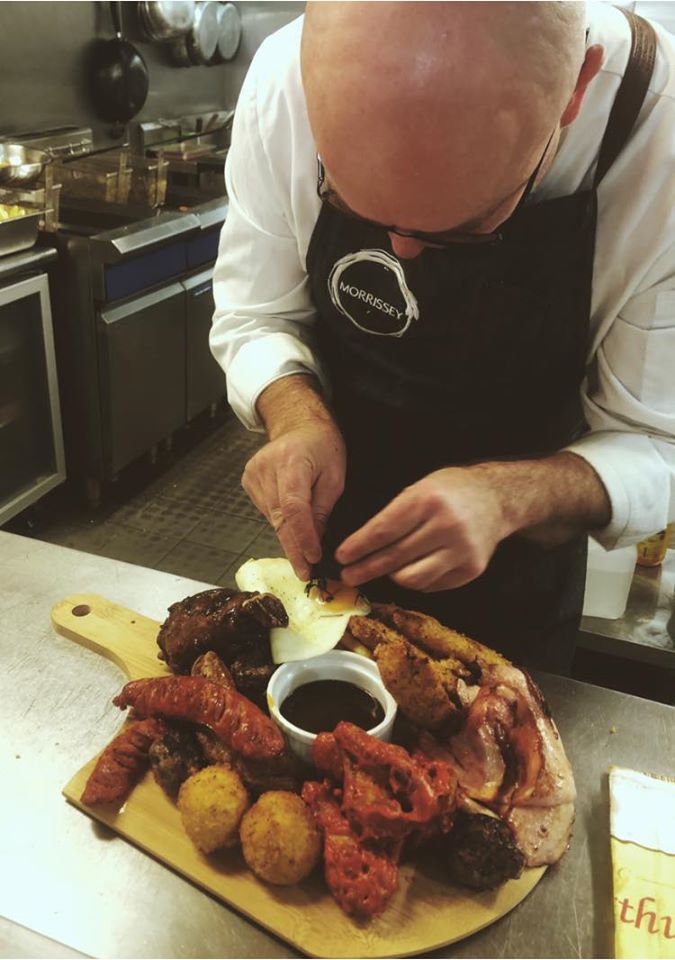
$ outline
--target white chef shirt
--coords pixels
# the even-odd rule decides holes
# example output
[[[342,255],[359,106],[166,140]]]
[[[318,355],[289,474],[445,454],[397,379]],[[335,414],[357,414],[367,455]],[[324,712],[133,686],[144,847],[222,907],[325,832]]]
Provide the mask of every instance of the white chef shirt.
[[[607,548],[629,545],[665,527],[675,512],[675,37],[654,23],[659,41],[653,77],[633,135],[600,184],[587,376],[581,395],[589,432],[567,448],[590,462],[606,487],[612,506],[612,522],[595,536]],[[230,209],[222,231],[214,278],[215,311],[210,347],[227,375],[229,403],[243,424],[252,431],[263,429],[255,406],[259,394],[274,380],[297,372],[314,372],[328,395],[331,389],[313,346],[314,311],[306,269],[306,253],[321,207],[316,192],[316,150],[309,126],[299,67],[301,18],[266,39],[256,54],[240,93],[225,173]],[[602,70],[589,86],[578,118],[562,132],[561,146],[534,199],[547,199],[589,188],[610,109],[628,61],[631,31],[623,14],[607,4],[588,5],[589,45],[599,43],[606,49]]]

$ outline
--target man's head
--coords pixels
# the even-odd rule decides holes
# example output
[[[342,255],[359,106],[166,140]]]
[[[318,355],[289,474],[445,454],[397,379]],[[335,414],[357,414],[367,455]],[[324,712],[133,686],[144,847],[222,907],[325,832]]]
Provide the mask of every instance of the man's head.
[[[586,87],[601,65],[602,48],[585,49],[585,12],[583,2],[409,2],[321,2],[308,4],[302,42],[302,73],[311,127],[331,185],[346,206],[366,218],[405,230],[490,232],[512,213],[553,132],[546,160],[554,155],[559,128],[576,117]],[[419,241],[392,237],[392,243],[399,256],[414,256],[423,248]]]

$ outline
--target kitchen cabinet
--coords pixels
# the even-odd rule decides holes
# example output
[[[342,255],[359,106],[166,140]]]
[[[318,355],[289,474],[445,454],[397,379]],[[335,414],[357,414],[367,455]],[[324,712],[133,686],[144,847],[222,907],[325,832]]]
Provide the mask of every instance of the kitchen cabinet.
[[[185,337],[186,313],[186,294],[182,284],[172,283],[120,305],[108,307],[100,312],[100,365],[103,429],[107,447],[104,454],[110,472],[115,473],[185,424],[186,402]]]
[[[208,342],[213,308],[212,273],[220,231],[227,212],[227,202],[221,198],[193,207],[189,212],[165,210],[146,220],[129,220],[121,225],[104,222],[112,216],[104,210],[67,209],[54,240],[60,255],[55,310],[59,369],[64,372],[62,398],[69,475],[80,484],[91,505],[96,506],[104,494],[106,485],[134,460],[146,455],[153,461],[160,442],[170,446],[174,434],[202,412],[209,411],[225,394],[225,378],[211,355]]]
[[[225,395],[226,389],[225,375],[208,348],[209,337],[214,307],[212,276],[212,270],[207,270],[186,279],[182,284],[186,295],[186,420],[190,420],[202,411],[214,405]]]
[[[40,272],[0,285],[0,525],[35,502],[65,479],[65,463],[48,281],[46,273]]]

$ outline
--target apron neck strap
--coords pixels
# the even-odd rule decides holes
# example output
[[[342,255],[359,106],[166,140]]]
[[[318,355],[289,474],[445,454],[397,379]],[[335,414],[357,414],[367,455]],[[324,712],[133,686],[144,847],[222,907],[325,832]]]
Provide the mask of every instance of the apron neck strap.
[[[593,187],[597,187],[629,138],[643,103],[653,72],[656,50],[656,34],[651,24],[641,17],[623,8],[620,8],[630,24],[632,38],[630,55],[625,73],[614,101],[600,149]]]

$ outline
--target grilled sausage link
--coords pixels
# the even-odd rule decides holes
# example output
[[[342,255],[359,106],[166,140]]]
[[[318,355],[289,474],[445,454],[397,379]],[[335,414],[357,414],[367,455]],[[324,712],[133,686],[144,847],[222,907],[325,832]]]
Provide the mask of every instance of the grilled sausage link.
[[[88,806],[124,800],[149,763],[148,753],[152,743],[166,734],[166,727],[161,720],[153,718],[143,720],[128,726],[105,748],[88,779],[80,801]]]
[[[256,706],[235,690],[201,676],[169,676],[171,677],[148,678],[127,683],[112,703],[122,708],[130,706],[142,717],[158,716],[189,721],[207,726],[231,748],[246,758],[265,760],[273,758],[284,750],[284,739],[276,724]]]

